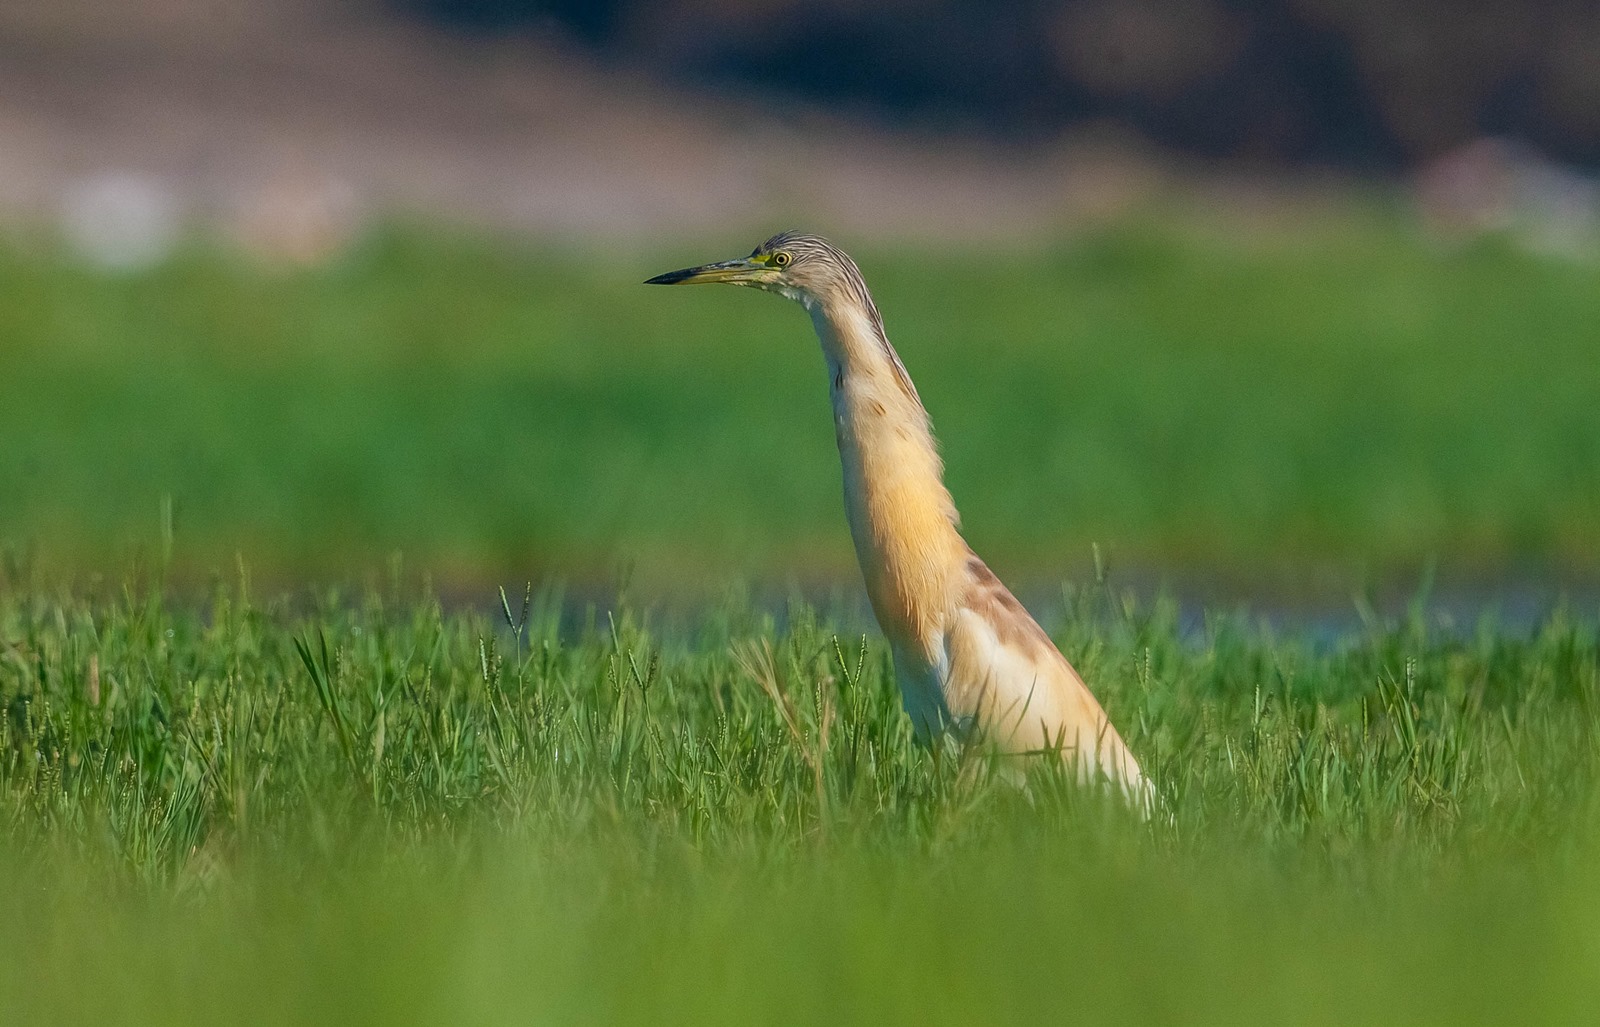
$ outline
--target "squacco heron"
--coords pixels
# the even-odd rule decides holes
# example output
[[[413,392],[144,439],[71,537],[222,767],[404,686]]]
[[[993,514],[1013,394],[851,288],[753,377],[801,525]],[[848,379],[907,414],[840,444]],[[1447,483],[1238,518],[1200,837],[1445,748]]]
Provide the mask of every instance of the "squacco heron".
[[[798,301],[810,314],[827,364],[848,521],[874,614],[890,645],[903,703],[920,740],[929,743],[947,731],[1013,755],[1040,754],[1066,759],[1081,779],[1107,779],[1140,805],[1148,803],[1149,790],[1136,760],[1078,674],[1025,609],[960,535],[958,514],[942,478],[943,468],[927,413],[905,367],[887,338],[882,319],[855,261],[824,238],[784,232],[764,242],[747,257],[661,274],[646,284],[723,283],[753,287]]]

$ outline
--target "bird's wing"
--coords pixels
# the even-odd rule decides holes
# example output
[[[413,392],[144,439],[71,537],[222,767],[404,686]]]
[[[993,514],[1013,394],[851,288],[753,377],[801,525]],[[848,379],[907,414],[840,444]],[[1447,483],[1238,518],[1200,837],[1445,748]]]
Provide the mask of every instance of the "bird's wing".
[[[1005,751],[1016,753],[1056,751],[1075,763],[1084,777],[1099,773],[1129,789],[1143,788],[1138,764],[1079,675],[1008,589],[974,555],[968,563],[969,583],[945,633],[948,672],[943,695],[952,715],[959,720],[974,719],[982,734]]]

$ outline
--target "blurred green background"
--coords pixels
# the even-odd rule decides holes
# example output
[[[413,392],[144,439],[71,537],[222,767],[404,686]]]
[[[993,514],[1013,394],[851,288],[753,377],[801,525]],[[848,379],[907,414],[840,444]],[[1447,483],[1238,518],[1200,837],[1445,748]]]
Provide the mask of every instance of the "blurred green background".
[[[273,270],[197,245],[153,268],[110,275],[55,251],[5,250],[0,265],[6,375],[0,379],[0,530],[16,552],[37,547],[47,566],[82,570],[115,566],[160,546],[163,497],[171,497],[177,569],[193,577],[244,560],[270,579],[326,579],[382,566],[395,551],[444,581],[472,585],[534,575],[607,582],[626,566],[655,586],[698,587],[742,576],[816,583],[854,579],[821,363],[807,318],[789,304],[737,290],[657,290],[638,284],[648,273],[745,251],[751,240],[713,238],[614,254],[550,249],[415,228],[383,230],[316,268]],[[864,245],[858,255],[935,421],[970,541],[1013,577],[1036,584],[1087,572],[1095,544],[1117,565],[1179,582],[1212,581],[1220,592],[1308,593],[1436,563],[1455,580],[1591,580],[1600,562],[1600,368],[1600,269],[1526,254],[1494,239],[1441,251],[1378,203],[1331,227],[1240,237],[1176,218],[1135,217],[1057,242],[987,254],[957,247]]]

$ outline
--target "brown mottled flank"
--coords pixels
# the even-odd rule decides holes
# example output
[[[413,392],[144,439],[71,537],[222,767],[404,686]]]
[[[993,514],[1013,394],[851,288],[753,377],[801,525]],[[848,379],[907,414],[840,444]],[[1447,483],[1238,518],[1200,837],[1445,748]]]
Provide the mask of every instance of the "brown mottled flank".
[[[943,469],[929,419],[905,367],[884,332],[882,319],[853,260],[818,237],[789,232],[772,237],[746,258],[658,276],[658,284],[719,281],[759,288],[799,301],[811,313],[829,370],[848,521],[875,616],[891,645],[906,710],[924,740],[949,730],[1016,756],[1047,755],[1067,761],[1083,780],[1111,780],[1138,807],[1147,811],[1153,794],[1136,761],[1083,681],[1026,610],[969,547],[959,531],[959,516],[942,479]]]
[[[994,608],[991,616],[987,618],[996,628],[1001,643],[1040,651],[1057,652],[1047,633],[1041,628],[1007,587],[1000,581],[980,558],[973,554],[968,558],[967,567],[970,579],[965,601],[973,609]]]

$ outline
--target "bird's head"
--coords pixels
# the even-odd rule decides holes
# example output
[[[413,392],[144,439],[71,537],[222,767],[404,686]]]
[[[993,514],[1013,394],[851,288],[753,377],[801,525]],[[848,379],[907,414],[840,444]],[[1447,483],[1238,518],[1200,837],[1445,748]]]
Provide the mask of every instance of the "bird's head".
[[[842,289],[854,291],[862,279],[859,270],[849,256],[820,237],[797,232],[785,232],[774,236],[757,247],[749,256],[665,273],[649,279],[646,284],[666,285],[720,283],[749,286],[776,293],[809,305],[824,299],[832,292]],[[860,292],[865,293],[865,285],[859,285]]]

